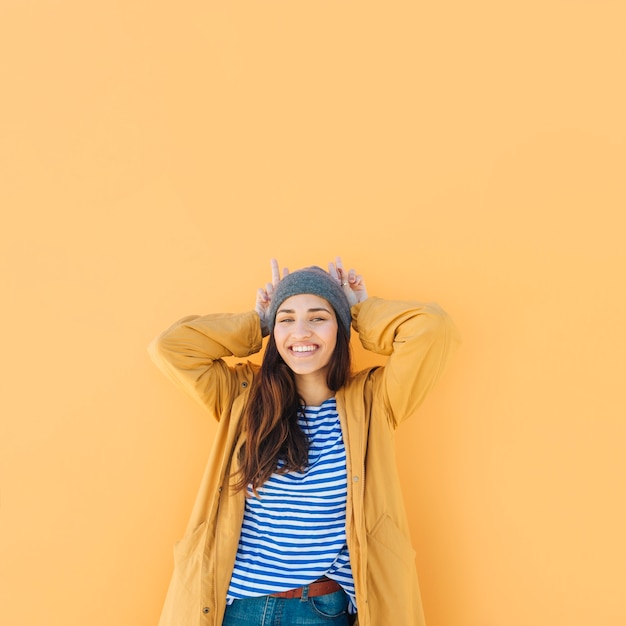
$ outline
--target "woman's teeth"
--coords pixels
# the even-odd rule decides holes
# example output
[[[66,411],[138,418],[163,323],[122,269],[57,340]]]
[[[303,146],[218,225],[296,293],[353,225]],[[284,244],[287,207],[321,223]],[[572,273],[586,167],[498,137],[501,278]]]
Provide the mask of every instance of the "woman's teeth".
[[[301,352],[299,353],[306,352],[311,352],[315,350],[316,346],[311,345],[313,346],[292,346],[291,350],[295,352]]]

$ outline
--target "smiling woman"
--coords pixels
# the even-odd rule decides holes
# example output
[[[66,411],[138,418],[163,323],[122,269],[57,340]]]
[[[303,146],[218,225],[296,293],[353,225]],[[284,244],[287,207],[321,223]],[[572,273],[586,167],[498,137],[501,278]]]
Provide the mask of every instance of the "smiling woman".
[[[175,568],[160,625],[253,626],[269,614],[291,625],[378,626],[382,624],[423,625],[423,614],[406,519],[395,465],[392,434],[399,423],[412,414],[440,375],[458,339],[453,324],[438,305],[384,300],[368,296],[363,278],[353,270],[345,271],[338,257],[327,272],[316,266],[280,274],[278,263],[272,260],[272,281],[258,291],[255,310],[238,315],[222,314],[183,318],[154,341],[150,352],[158,366],[189,393],[202,402],[219,423],[214,447],[185,538],[177,546]],[[365,348],[389,357],[386,365],[352,374],[350,358],[350,330],[354,328]],[[245,364],[229,367],[222,357],[245,357],[261,350],[263,337],[269,337],[261,365]]]
[[[325,388],[325,374],[336,344],[338,326],[336,316],[331,305],[321,297],[309,293],[289,297],[282,305],[277,315],[274,337],[280,355],[294,373],[298,382],[302,377],[315,378]],[[303,401],[310,403],[302,389]]]

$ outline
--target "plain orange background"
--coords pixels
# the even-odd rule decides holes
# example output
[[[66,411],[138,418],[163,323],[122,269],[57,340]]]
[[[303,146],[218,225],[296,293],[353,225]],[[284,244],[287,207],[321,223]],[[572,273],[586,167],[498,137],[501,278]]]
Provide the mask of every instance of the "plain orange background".
[[[171,547],[184,529],[214,430],[199,407],[170,385],[147,359],[146,344],[164,327],[184,314],[252,309],[256,288],[267,281],[270,256],[293,268],[330,261],[337,254],[364,274],[371,294],[438,301],[453,315],[465,342],[444,378],[397,440],[428,626],[623,626],[626,622],[626,402],[624,393],[626,338],[626,128],[624,4],[616,0],[281,2],[1,0],[0,10],[0,179],[3,337],[0,450],[0,622],[6,626],[151,626],[156,624],[172,566]]]

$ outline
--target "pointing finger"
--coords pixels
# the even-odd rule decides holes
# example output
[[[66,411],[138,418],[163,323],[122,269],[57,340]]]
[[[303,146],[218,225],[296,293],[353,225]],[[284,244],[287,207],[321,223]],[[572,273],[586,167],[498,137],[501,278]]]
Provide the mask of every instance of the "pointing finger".
[[[272,283],[274,286],[277,285],[280,280],[280,274],[278,261],[275,259],[271,259],[271,269]]]
[[[334,263],[333,262],[329,262],[329,270],[328,270],[331,277],[338,281],[340,281],[340,280],[337,269]]]

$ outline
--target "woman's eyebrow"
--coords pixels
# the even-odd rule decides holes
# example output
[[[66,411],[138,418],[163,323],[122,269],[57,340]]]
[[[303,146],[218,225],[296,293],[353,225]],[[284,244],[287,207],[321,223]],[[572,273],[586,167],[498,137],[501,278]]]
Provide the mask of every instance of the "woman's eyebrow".
[[[329,313],[331,312],[327,309],[323,307],[318,307],[316,308],[311,308],[306,311],[309,312],[319,312],[321,311]],[[280,309],[277,311],[277,315],[280,313],[293,314],[297,311],[290,309]]]

